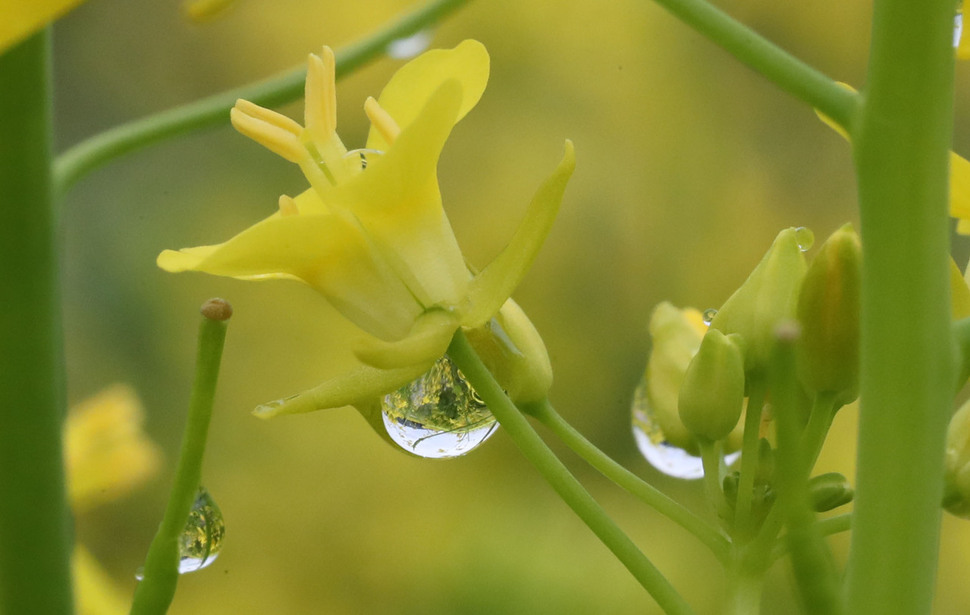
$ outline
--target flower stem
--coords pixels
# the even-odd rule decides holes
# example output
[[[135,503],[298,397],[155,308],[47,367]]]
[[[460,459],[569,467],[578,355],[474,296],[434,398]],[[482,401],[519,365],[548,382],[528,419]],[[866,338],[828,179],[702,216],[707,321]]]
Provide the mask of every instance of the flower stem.
[[[57,157],[54,174],[56,193],[62,194],[84,175],[115,158],[170,138],[215,126],[228,124],[229,111],[238,99],[243,98],[264,107],[274,107],[297,99],[303,95],[307,69],[301,66],[266,80],[220,93],[107,130],[75,145]],[[432,0],[363,40],[340,49],[336,54],[336,78],[340,79],[382,55],[390,42],[413,34],[434,23],[465,4],[469,0]]]
[[[666,613],[686,615],[693,612],[684,599],[597,503],[541,439],[518,408],[511,402],[472,348],[464,334],[459,329],[448,348],[448,354],[487,405],[495,417],[522,452],[560,496],[614,554],[657,602]]]
[[[746,408],[743,432],[742,452],[740,462],[740,473],[737,500],[735,512],[735,538],[748,537],[755,530],[752,512],[755,479],[759,462],[760,433],[764,399],[764,387],[759,383],[752,383],[750,387],[748,401]]]
[[[858,103],[857,95],[839,86],[827,77],[762,37],[704,0],[654,0],[685,23],[725,49],[739,60],[772,81],[782,89],[819,110],[843,126],[849,126]]]
[[[713,552],[720,561],[726,561],[729,551],[729,543],[723,534],[710,524],[693,513],[680,504],[634,474],[597,448],[563,419],[548,401],[529,408],[529,413],[546,426],[571,449],[606,477],[692,534]]]
[[[857,171],[864,251],[861,305],[861,364],[857,491],[847,578],[848,611],[855,614],[882,613],[930,613],[937,564],[942,491],[944,441],[956,374],[950,322],[947,201],[949,148],[952,130],[954,0],[876,0],[874,7],[870,66],[861,110],[852,134]]]
[[[226,302],[220,299],[212,299],[202,306],[203,317],[199,327],[195,382],[193,386],[180,456],[173,485],[163,519],[149,549],[145,562],[143,579],[137,586],[131,611],[132,615],[165,614],[174,596],[178,577],[179,551],[179,537],[185,527],[200,481],[202,464],[228,321],[231,311]]]
[[[3,287],[0,314],[0,468],[0,613],[70,614],[72,610],[70,567],[72,532],[66,496],[61,431],[65,412],[64,367],[59,289],[59,252],[56,229],[57,215],[51,187],[51,129],[50,40],[46,30],[0,54],[0,233],[0,278]]]

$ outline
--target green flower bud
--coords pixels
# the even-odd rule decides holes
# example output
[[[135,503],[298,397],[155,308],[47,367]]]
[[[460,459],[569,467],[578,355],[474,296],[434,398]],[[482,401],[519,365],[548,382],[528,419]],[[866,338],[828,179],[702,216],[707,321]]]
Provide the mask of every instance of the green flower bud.
[[[808,488],[813,509],[817,512],[826,512],[851,502],[854,497],[854,491],[845,476],[836,472],[819,475],[811,478],[808,482]]]
[[[705,334],[698,351],[687,368],[680,391],[678,403],[680,417],[685,427],[700,440],[715,441],[725,438],[737,424],[743,408],[745,383],[744,370],[744,361],[740,348],[732,339],[714,328]]]
[[[650,320],[649,329],[652,339],[652,348],[644,376],[644,389],[652,420],[663,434],[666,442],[694,454],[698,452],[692,435],[681,422],[678,409],[678,397],[685,374],[692,358],[698,350],[707,327],[700,312],[692,308],[678,309],[668,302],[662,302],[655,307]]]
[[[530,404],[545,399],[552,383],[552,369],[546,348],[537,330],[521,308],[513,300],[508,299],[496,316],[481,327],[465,331],[466,337],[486,366],[506,392],[511,400],[517,404]]]
[[[952,416],[948,429],[945,449],[944,472],[944,488],[943,507],[952,514],[961,518],[970,519],[970,401],[968,401]]]
[[[799,239],[803,239],[806,229],[787,228],[778,234],[771,247],[744,283],[724,304],[711,323],[711,328],[719,330],[726,334],[739,334],[746,373],[761,375],[766,371],[775,339],[774,330],[778,323],[784,320],[794,318],[800,286],[806,270],[806,265]]]
[[[833,233],[820,249],[807,271],[799,294],[797,314],[802,330],[798,351],[798,369],[801,380],[810,390],[836,393],[843,404],[857,398],[859,369],[859,335],[861,268],[861,244],[855,231],[848,224]]]

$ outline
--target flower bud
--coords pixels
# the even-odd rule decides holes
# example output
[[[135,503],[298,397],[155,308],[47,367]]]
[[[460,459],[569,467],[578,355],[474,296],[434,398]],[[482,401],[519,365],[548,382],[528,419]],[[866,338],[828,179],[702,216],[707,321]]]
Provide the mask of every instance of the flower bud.
[[[945,448],[944,471],[944,488],[943,507],[952,514],[961,518],[970,519],[970,401],[968,401],[952,416],[948,429]]]
[[[483,362],[515,404],[527,404],[544,400],[552,384],[552,369],[546,348],[537,330],[521,308],[509,298],[498,313],[481,327],[465,331],[467,338]]]
[[[762,374],[766,371],[774,341],[774,330],[778,323],[784,320],[794,318],[800,286],[806,270],[806,265],[799,239],[806,229],[787,228],[778,234],[771,247],[744,283],[724,304],[711,323],[711,328],[727,334],[739,334],[747,374]]]
[[[855,231],[848,224],[833,233],[823,245],[805,274],[798,300],[797,314],[802,330],[798,351],[798,369],[801,380],[810,390],[836,393],[840,402],[847,403],[857,396],[859,370],[859,335],[861,268],[861,244]]]
[[[854,491],[845,476],[836,472],[832,472],[815,476],[808,481],[809,498],[813,508],[816,512],[826,512],[851,502],[854,496]]]
[[[667,443],[695,454],[697,449],[693,436],[684,426],[680,418],[678,408],[678,397],[685,374],[692,358],[698,350],[706,329],[701,312],[691,308],[678,309],[668,302],[662,302],[655,307],[650,320],[649,329],[652,339],[652,348],[644,376],[644,386],[647,403],[651,411],[651,419],[663,434]]]
[[[744,360],[739,347],[732,339],[714,328],[705,334],[698,351],[691,361],[686,371],[678,399],[679,416],[685,427],[700,440],[715,441],[725,438],[735,427],[741,414],[744,401]]]

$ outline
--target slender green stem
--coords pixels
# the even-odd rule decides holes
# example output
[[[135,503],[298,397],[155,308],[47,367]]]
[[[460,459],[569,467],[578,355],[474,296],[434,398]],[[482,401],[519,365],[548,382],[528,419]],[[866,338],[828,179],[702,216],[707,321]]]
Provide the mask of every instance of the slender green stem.
[[[741,465],[735,514],[735,538],[746,536],[753,530],[752,507],[754,491],[754,484],[759,462],[760,434],[764,397],[764,389],[762,385],[757,383],[751,383],[745,415],[742,446]]]
[[[957,374],[958,374],[955,385],[955,392],[960,390],[967,382],[970,377],[970,318],[964,318],[952,324],[953,337],[958,351]]]
[[[707,498],[717,515],[725,524],[732,518],[733,514],[725,497],[722,485],[723,449],[722,442],[704,442],[699,445],[704,473],[703,481]]]
[[[242,98],[265,107],[273,107],[298,99],[303,93],[306,74],[305,67],[300,66],[270,79],[210,96],[197,101],[115,127],[92,137],[72,147],[57,157],[55,168],[55,185],[57,194],[62,194],[87,173],[104,164],[125,154],[170,138],[210,127],[228,124],[229,111],[238,99]],[[390,42],[413,34],[429,26],[468,2],[468,0],[432,0],[361,41],[336,51],[336,75],[338,79],[353,72],[362,66],[382,55]]]
[[[816,522],[818,534],[823,537],[851,530],[852,524],[852,513],[846,513],[836,516],[821,520]],[[774,561],[789,553],[789,543],[784,535],[774,546],[771,553],[771,560]]]
[[[931,611],[938,555],[945,431],[951,409],[955,371],[949,295],[948,160],[952,131],[953,63],[952,35],[954,15],[954,0],[877,0],[874,5],[874,20],[867,87],[863,93],[864,104],[852,132],[857,173],[864,249],[862,289],[860,409],[855,514],[847,575],[848,611],[855,614],[883,613],[920,614]]]
[[[49,36],[45,30],[0,55],[0,233],[0,295],[0,515],[0,613],[22,613],[67,614],[73,612],[69,562],[72,546],[70,515],[66,499],[61,432],[65,410],[64,369],[59,289],[59,250],[56,231],[57,215],[51,188],[51,102]]]
[[[729,551],[729,544],[725,536],[712,525],[634,474],[601,451],[561,417],[549,402],[546,401],[529,409],[530,414],[536,418],[548,428],[572,450],[610,480],[692,534],[713,552],[720,561],[726,561]]]
[[[811,472],[815,465],[835,415],[840,406],[835,403],[833,394],[827,393],[819,393],[816,397],[810,414],[808,423],[801,435],[799,447],[802,452],[804,468],[807,477]]]
[[[131,611],[132,615],[152,615],[165,614],[174,596],[178,577],[179,553],[179,537],[184,529],[200,483],[201,469],[213,404],[226,331],[231,311],[227,303],[215,298],[202,306],[203,317],[199,327],[195,382],[193,386],[180,456],[172,488],[163,519],[149,549],[145,562],[143,579],[137,586]]]
[[[739,60],[761,74],[792,95],[824,113],[844,127],[851,124],[858,102],[855,94],[839,86],[827,77],[768,41],[755,32],[703,0],[654,0],[685,23],[728,51]]]
[[[688,614],[693,612],[684,599],[597,503],[541,439],[518,408],[510,401],[468,342],[464,334],[459,329],[448,349],[448,354],[488,406],[498,421],[527,458],[560,496],[614,554],[668,614]]]
[[[771,389],[778,443],[775,481],[778,493],[777,506],[786,520],[788,528],[787,538],[792,554],[792,564],[802,602],[807,613],[835,614],[844,612],[838,576],[830,553],[815,524],[807,487],[808,459],[816,447],[814,442],[809,442],[811,451],[802,447],[801,428],[795,412],[798,406],[800,394],[795,365],[795,344],[798,335],[796,327],[782,327],[772,356],[771,373]]]

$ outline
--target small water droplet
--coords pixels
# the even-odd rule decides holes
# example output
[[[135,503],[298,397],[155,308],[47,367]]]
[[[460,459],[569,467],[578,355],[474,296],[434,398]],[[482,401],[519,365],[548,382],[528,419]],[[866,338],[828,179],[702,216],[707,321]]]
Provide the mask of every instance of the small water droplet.
[[[178,539],[179,553],[179,574],[197,571],[210,565],[218,556],[225,533],[225,525],[221,511],[205,488],[199,486],[185,526]],[[144,566],[136,569],[135,578],[140,581],[144,579]]]
[[[961,41],[962,35],[963,21],[962,8],[957,11],[957,12],[954,18],[953,45],[955,49],[959,47]]]
[[[185,526],[179,538],[179,573],[182,574],[199,570],[208,566],[215,560],[221,549],[225,531],[224,519],[220,510],[206,489],[200,486]]]
[[[709,327],[719,311],[714,308],[708,308],[703,312],[702,316],[703,322]]]
[[[386,47],[386,52],[388,56],[394,59],[409,59],[414,57],[426,50],[429,46],[433,37],[432,30],[426,29],[418,32],[410,36],[391,41]]]
[[[808,227],[797,227],[795,230],[795,239],[801,251],[804,252],[812,248],[814,241],[814,234]]]
[[[370,163],[383,156],[384,152],[376,149],[362,148],[348,151],[343,157],[351,166],[355,166],[361,170],[365,170]]]
[[[635,441],[640,452],[649,463],[657,470],[672,477],[688,480],[701,479],[704,475],[702,458],[690,454],[684,450],[667,442],[663,431],[653,418],[653,412],[647,398],[645,381],[641,382],[635,391],[632,407],[632,429]],[[736,452],[725,457],[724,462],[730,466],[741,454]]]
[[[497,427],[497,423],[489,410],[458,369],[446,355],[437,361],[427,373],[407,385],[385,396],[382,401],[382,416],[385,427],[392,440],[409,452],[425,458],[447,458],[463,455],[477,447],[492,435]]]

